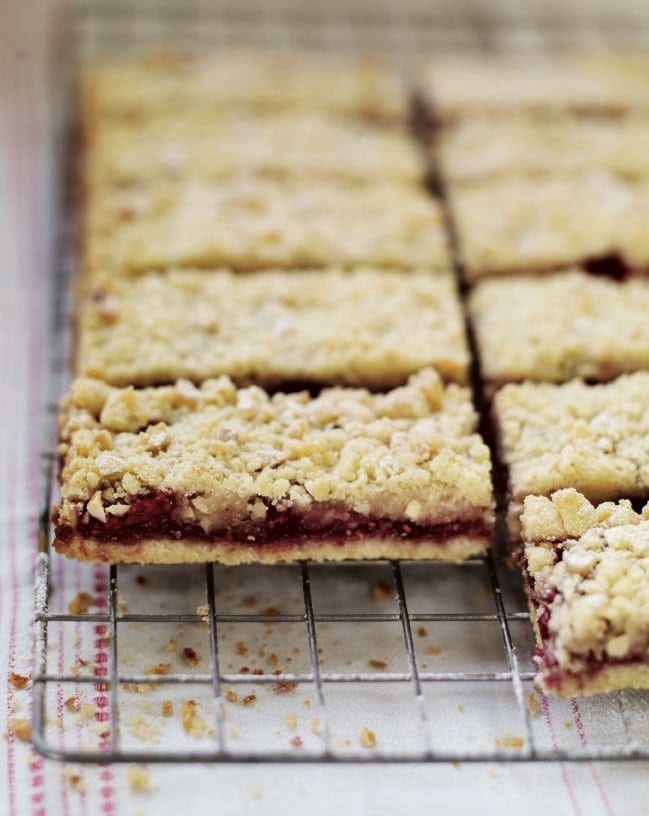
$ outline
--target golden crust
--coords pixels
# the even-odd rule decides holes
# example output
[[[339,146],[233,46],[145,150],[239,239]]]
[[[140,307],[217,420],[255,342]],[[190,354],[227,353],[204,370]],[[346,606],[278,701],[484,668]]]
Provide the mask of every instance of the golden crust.
[[[541,119],[514,112],[506,116],[467,119],[442,130],[437,141],[437,152],[441,171],[447,182],[475,182],[493,176],[521,174],[539,177],[549,173],[572,173],[598,168],[629,177],[646,176],[649,172],[649,131],[644,117],[627,117],[623,119],[589,118],[563,116]]]
[[[153,55],[137,60],[107,62],[87,69],[82,78],[82,106],[85,117],[121,117],[135,119],[146,118],[159,113],[183,112],[208,108],[216,110],[235,107],[266,111],[288,108],[325,111],[333,114],[391,121],[405,119],[408,114],[408,98],[401,77],[376,59],[336,58],[228,51],[221,51],[216,55],[192,57],[172,53]]]
[[[433,365],[445,380],[466,383],[469,359],[460,304],[453,275],[419,270],[401,271],[361,268],[348,272],[338,269],[286,271],[270,270],[241,276],[226,270],[202,271],[174,270],[161,274],[97,279],[79,303],[78,373],[121,386],[169,383],[184,378],[197,382],[226,373],[239,384],[253,383],[272,388],[288,383],[348,384],[387,389],[403,383],[410,374]]]
[[[649,368],[649,329],[647,325],[649,310],[649,279],[639,278],[621,282],[595,277],[574,268],[554,275],[492,279],[479,282],[469,295],[468,305],[480,357],[481,373],[487,382],[502,383],[526,380],[559,382],[578,377],[591,380],[608,380],[621,374]]]
[[[649,186],[646,180],[630,181],[602,170],[596,169],[573,174],[553,175],[536,178],[532,176],[501,176],[466,185],[452,183],[448,189],[458,238],[459,250],[467,279],[473,281],[486,276],[550,271],[602,257],[617,256],[633,271],[649,272],[649,232],[646,228],[649,211]]]
[[[316,184],[307,179],[279,181],[245,176],[215,184],[196,177],[158,181],[134,190],[87,190],[83,244],[85,269],[90,273],[135,273],[169,267],[209,267],[228,266],[236,270],[256,270],[275,266],[287,268],[366,264],[403,268],[418,266],[446,270],[451,266],[442,206],[423,189],[385,182],[362,186],[334,180]]]
[[[503,57],[434,57],[424,70],[420,91],[437,116],[446,122],[476,116],[508,115],[513,111],[524,111],[529,114],[544,115],[569,112],[573,114],[596,113],[603,115],[618,115],[634,109],[649,110],[649,61],[644,54],[594,52],[571,56],[552,55],[551,59],[526,55]]]
[[[161,178],[175,179],[189,174],[212,180],[222,180],[239,174],[258,175],[279,178],[340,178],[357,183],[371,183],[378,179],[413,184],[420,183],[424,171],[423,162],[415,142],[404,129],[381,128],[356,120],[341,120],[319,113],[297,111],[263,114],[239,110],[227,113],[197,110],[179,117],[177,112],[155,115],[143,120],[103,120],[85,124],[85,182],[93,188],[142,185]]]
[[[307,560],[318,562],[353,560],[403,559],[460,562],[472,557],[482,555],[491,543],[488,537],[459,536],[446,539],[442,542],[381,539],[366,539],[343,544],[322,540],[286,547],[275,545],[268,547],[227,543],[162,539],[146,539],[133,544],[100,541],[90,538],[76,536],[68,542],[55,541],[55,547],[62,555],[84,561],[107,563],[151,563],[160,564],[217,562],[225,565],[286,563]]]
[[[548,495],[559,488],[574,487],[593,501],[604,501],[626,497],[644,497],[649,491],[649,372],[640,372],[620,377],[609,383],[590,386],[577,379],[561,385],[529,383],[506,385],[497,392],[493,401],[493,415],[502,461],[508,470],[510,498],[516,510],[527,495]]]

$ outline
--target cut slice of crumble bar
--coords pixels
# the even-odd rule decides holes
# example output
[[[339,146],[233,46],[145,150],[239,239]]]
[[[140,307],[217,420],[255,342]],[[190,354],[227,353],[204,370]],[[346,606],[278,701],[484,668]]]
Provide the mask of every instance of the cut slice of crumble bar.
[[[480,281],[469,294],[468,306],[480,359],[482,377],[491,388],[500,384],[525,380],[559,382],[578,377],[590,380],[605,381],[624,373],[649,369],[649,279],[640,277],[622,282],[596,276],[574,269],[551,275],[492,279]]]
[[[458,241],[460,257],[467,280],[472,281],[485,276],[551,271],[567,266],[585,263],[602,272],[610,271],[616,274],[621,270],[646,273],[649,269],[649,184],[644,180],[631,181],[604,171],[594,170],[587,172],[537,178],[529,176],[501,176],[471,184],[450,184],[448,190]]]
[[[586,695],[626,688],[649,688],[649,504],[638,514],[627,500],[595,506],[573,488],[555,492],[550,498],[531,496],[526,499],[522,520],[526,588],[538,645],[536,659],[539,668],[538,683],[545,692],[562,696]]]
[[[139,390],[115,388],[93,379],[78,379],[62,403],[60,419],[61,503],[53,511],[56,550],[66,555],[89,561],[158,563],[213,560],[226,563],[271,562],[309,558],[320,560],[397,557],[460,560],[483,551],[491,542],[493,519],[489,450],[475,430],[477,420],[468,389],[455,385],[445,386],[430,368],[412,376],[407,385],[377,396],[360,389],[331,388],[312,398],[307,392],[269,395],[255,386],[237,390],[227,377],[207,381],[199,388],[184,380],[173,386]]]
[[[84,252],[86,269],[90,271],[134,273],[173,266],[213,267],[223,265],[239,270],[253,270],[276,266],[287,267],[371,264],[382,266],[448,269],[450,262],[442,207],[424,189],[399,184],[381,183],[364,186],[338,181],[286,180],[282,182],[259,178],[240,177],[212,184],[198,178],[158,181],[137,189],[103,191],[89,197],[85,211]]]
[[[593,502],[622,499],[649,499],[649,372],[639,372],[622,376],[606,384],[589,385],[578,379],[561,385],[532,383],[505,385],[493,398],[492,412],[501,462],[506,469],[508,481],[508,522],[513,544],[518,539],[520,514],[527,495],[548,495],[561,488],[575,488]]]
[[[535,57],[529,55],[501,57],[436,56],[424,70],[420,85],[420,93],[437,118],[445,122],[478,116],[492,117],[518,112],[544,116],[567,112],[578,115],[619,115],[635,109],[646,111],[649,107],[649,59],[643,54],[601,52],[571,56],[553,54],[551,58]]]
[[[344,120],[313,112],[286,112],[263,114],[246,111],[222,113],[197,110],[181,117],[174,111],[142,120],[119,119],[87,124],[84,133],[84,183],[93,188],[140,185],[157,178],[175,179],[187,175],[197,175],[204,179],[217,180],[241,174],[252,174],[280,178],[292,177],[321,179],[338,178],[367,183],[381,179],[416,184],[423,178],[425,167],[417,145],[405,129],[383,128],[358,120]]]
[[[629,177],[647,176],[649,172],[649,130],[644,117],[626,117],[622,119],[598,118],[582,118],[564,115],[543,119],[513,113],[509,116],[467,119],[442,130],[437,137],[437,151],[439,167],[446,182],[475,182],[486,177],[517,174],[538,176],[586,171],[598,168]]]
[[[405,120],[408,116],[409,96],[400,76],[376,59],[297,55],[267,54],[247,52],[223,51],[217,54],[197,57],[170,53],[98,64],[86,70],[82,78],[82,118],[117,117],[140,119],[159,113],[183,113],[194,110],[240,108],[263,111],[286,109],[321,110],[337,115],[363,117],[383,121]]]
[[[421,368],[434,366],[444,379],[463,383],[467,380],[469,357],[459,299],[452,274],[360,268],[348,272],[338,269],[286,271],[270,270],[240,276],[227,270],[202,271],[174,270],[162,274],[150,273],[133,278],[108,277],[93,284],[79,304],[77,373],[118,385],[158,385],[186,378],[196,383],[225,373],[240,385],[253,383],[275,389],[292,383],[313,386],[338,384],[360,385],[381,391],[399,385]]]

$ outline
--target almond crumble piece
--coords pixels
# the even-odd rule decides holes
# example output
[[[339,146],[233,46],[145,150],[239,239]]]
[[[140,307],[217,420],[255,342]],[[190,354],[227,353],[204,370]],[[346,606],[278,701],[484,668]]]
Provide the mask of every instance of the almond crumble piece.
[[[377,740],[376,735],[373,731],[366,727],[365,727],[360,731],[359,742],[360,746],[364,748],[371,748],[375,747]]]
[[[8,679],[10,683],[15,689],[20,690],[25,689],[29,682],[29,677],[20,674],[15,672],[11,672]]]
[[[184,663],[191,667],[197,666],[201,661],[201,657],[193,648],[189,647],[184,647],[182,651],[182,659]]]
[[[169,717],[173,715],[174,711],[173,705],[172,701],[168,700],[164,700],[161,704],[161,714],[165,717]]]
[[[136,765],[127,767],[126,773],[128,782],[132,791],[137,792],[146,792],[151,789],[150,782],[150,774],[149,770],[146,766]]]
[[[82,615],[88,613],[89,609],[94,605],[95,601],[94,596],[86,592],[80,592],[68,603],[68,613],[75,615]]]
[[[494,738],[494,743],[497,749],[515,749],[524,747],[525,741],[522,736],[509,732],[505,732],[504,734],[498,735]]]

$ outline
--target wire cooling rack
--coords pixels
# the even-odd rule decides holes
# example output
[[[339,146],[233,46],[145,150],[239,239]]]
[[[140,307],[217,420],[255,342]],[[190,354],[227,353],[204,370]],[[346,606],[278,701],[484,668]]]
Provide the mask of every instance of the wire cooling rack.
[[[36,587],[33,740],[41,754],[68,761],[356,762],[649,759],[649,698],[631,690],[591,700],[549,700],[534,690],[533,637],[519,577],[494,554],[459,565],[389,561],[328,565],[304,563],[277,567],[105,567],[71,563],[50,552],[49,508],[55,496],[53,430],[49,421]],[[79,2],[70,29],[77,59],[170,45],[193,48],[226,45],[278,48],[375,51],[408,64],[435,49],[549,49],[588,45],[648,45],[649,31],[643,4],[627,2],[625,10],[605,3],[484,3],[358,2],[354,4],[277,2],[115,2]],[[64,202],[53,310],[51,416],[69,378],[70,318],[70,275],[74,267],[74,206]],[[64,147],[67,161],[74,158],[69,139]]]

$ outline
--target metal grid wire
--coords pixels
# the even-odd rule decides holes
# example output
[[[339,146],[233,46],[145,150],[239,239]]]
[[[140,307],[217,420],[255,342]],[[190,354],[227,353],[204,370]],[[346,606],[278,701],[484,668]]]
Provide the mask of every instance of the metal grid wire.
[[[493,554],[458,565],[396,561],[325,566],[306,563],[284,568],[259,567],[254,581],[268,581],[280,598],[294,596],[288,609],[252,611],[223,596],[221,586],[247,570],[205,565],[192,585],[204,607],[171,612],[147,608],[146,580],[154,568],[139,568],[133,584],[133,568],[111,566],[108,583],[94,586],[96,613],[56,612],[58,558],[50,554],[49,508],[53,497],[55,450],[44,451],[44,505],[36,583],[33,741],[38,751],[56,759],[100,763],[108,761],[333,762],[649,759],[649,714],[646,694],[627,691],[608,696],[607,700],[551,701],[533,694],[533,637],[518,577]],[[372,3],[300,5],[285,1],[277,3],[138,2],[79,3],[74,19],[74,40],[80,59],[165,45],[213,48],[220,45],[369,50],[408,61],[435,48],[560,48],[567,44],[644,44],[649,40],[643,8],[629,4],[626,16],[604,4],[485,4],[465,2],[440,5]],[[203,741],[162,740],[162,745],[136,743],[128,736],[127,693],[142,688],[147,699],[186,688],[205,701],[211,724]],[[133,671],[121,651],[132,627],[138,627],[140,642],[152,643],[171,627],[190,627],[201,636],[208,670],[161,673]],[[69,216],[62,223],[52,338],[52,415],[57,397],[67,384],[70,331],[69,277],[74,267],[74,224]],[[256,717],[249,740],[235,740],[231,701],[271,700],[273,713],[284,711],[283,702],[305,694],[317,726],[303,744]],[[83,746],[60,737],[69,728],[52,718],[53,699],[87,689],[100,704],[103,726],[95,743]],[[232,640],[242,643],[259,626],[277,635],[285,652],[305,655],[300,671],[270,666],[252,670],[232,662]],[[84,662],[82,672],[50,666],[50,647],[89,626],[105,650]],[[348,728],[380,714],[383,725],[373,750],[361,747]],[[370,651],[389,630],[392,648],[389,660],[376,660]],[[127,585],[132,596],[141,596],[135,612],[123,608]],[[179,585],[190,584],[189,566]],[[69,215],[74,211],[69,201],[60,209]],[[343,664],[335,657],[338,651],[348,654]],[[443,649],[431,643],[430,637],[443,641]],[[327,575],[341,591],[333,593]],[[279,574],[290,579],[280,587]],[[143,652],[152,661],[156,651]]]

